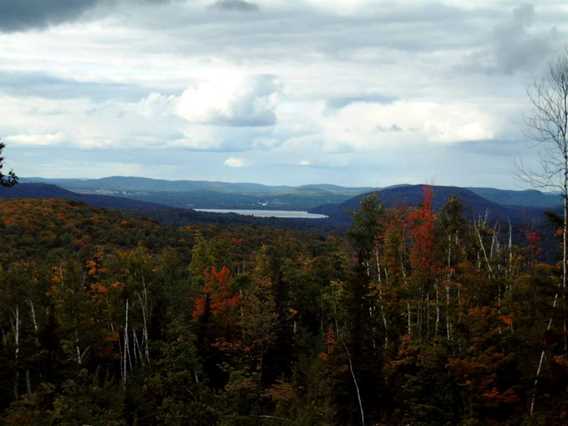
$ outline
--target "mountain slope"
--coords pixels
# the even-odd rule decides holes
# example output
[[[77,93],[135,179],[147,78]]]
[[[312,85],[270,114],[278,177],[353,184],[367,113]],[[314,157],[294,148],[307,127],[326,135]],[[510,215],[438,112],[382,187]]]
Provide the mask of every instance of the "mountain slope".
[[[326,232],[335,230],[334,224],[326,220],[295,219],[287,218],[260,218],[235,214],[227,214],[207,212],[200,212],[185,208],[176,208],[127,198],[95,194],[79,194],[46,183],[21,183],[11,188],[0,188],[0,202],[5,201],[34,199],[40,202],[47,200],[63,200],[82,203],[92,207],[117,210],[131,215],[147,217],[164,224],[179,226],[193,224],[242,225],[260,225],[286,229],[306,229],[304,230]]]
[[[51,184],[35,183],[21,183],[11,188],[0,188],[0,199],[24,199],[29,198],[48,199],[62,199],[80,202],[99,208],[107,208],[138,211],[143,212],[167,209],[168,207],[158,204],[118,197],[94,194],[79,194],[63,189]]]
[[[448,186],[433,186],[433,210],[440,210],[444,205],[450,196],[454,196],[461,200],[464,207],[464,213],[467,218],[472,219],[486,215],[489,220],[509,221],[516,223],[526,223],[543,220],[544,209],[519,206],[505,206],[486,199],[468,189]],[[376,194],[380,202],[387,208],[406,207],[415,207],[421,205],[423,198],[423,185],[407,185],[386,188],[378,191],[360,195],[339,204],[326,205],[310,210],[313,213],[326,214],[339,223],[350,223],[352,212],[358,208],[362,199],[370,194]]]
[[[551,193],[546,193],[535,190],[523,190],[519,191],[509,190],[504,190],[492,188],[484,188],[474,187],[468,189],[480,196],[490,201],[503,205],[532,207],[549,208],[556,208],[562,204],[562,199],[559,194]]]

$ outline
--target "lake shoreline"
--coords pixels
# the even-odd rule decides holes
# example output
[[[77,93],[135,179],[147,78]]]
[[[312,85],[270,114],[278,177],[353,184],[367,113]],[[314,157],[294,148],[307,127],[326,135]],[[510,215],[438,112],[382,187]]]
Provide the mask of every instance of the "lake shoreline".
[[[311,213],[306,211],[284,210],[266,210],[244,209],[193,209],[199,212],[213,213],[228,214],[232,213],[244,216],[249,216],[263,218],[299,219],[328,219],[327,215]]]

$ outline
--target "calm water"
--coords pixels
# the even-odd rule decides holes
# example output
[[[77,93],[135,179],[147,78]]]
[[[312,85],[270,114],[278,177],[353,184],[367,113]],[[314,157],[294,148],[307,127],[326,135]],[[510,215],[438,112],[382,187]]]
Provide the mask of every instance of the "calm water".
[[[325,215],[309,213],[305,211],[294,211],[272,210],[239,209],[195,209],[196,211],[216,213],[235,213],[241,215],[259,217],[268,218],[266,217],[287,218],[314,219],[324,219],[328,217]]]

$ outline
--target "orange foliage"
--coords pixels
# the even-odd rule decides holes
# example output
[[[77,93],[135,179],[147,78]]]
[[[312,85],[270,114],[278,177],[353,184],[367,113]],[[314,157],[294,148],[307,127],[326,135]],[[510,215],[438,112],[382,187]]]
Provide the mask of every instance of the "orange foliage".
[[[197,298],[195,302],[192,314],[193,319],[195,320],[201,317],[205,314],[207,299],[208,295],[204,295],[202,296]]]
[[[513,319],[511,315],[503,315],[499,316],[499,318],[504,324],[510,327],[513,323]]]
[[[99,282],[95,283],[90,286],[90,290],[96,295],[104,296],[108,294],[109,290],[109,288],[105,285]]]
[[[86,262],[87,272],[89,276],[93,276],[97,274],[97,262],[94,260],[89,260]]]
[[[294,399],[296,395],[294,388],[290,383],[285,382],[279,379],[274,385],[272,385],[268,392],[268,394],[272,400],[276,402],[281,401],[290,401]]]
[[[205,272],[205,277],[206,283],[203,289],[203,296],[199,297],[196,301],[193,312],[193,318],[196,319],[202,316],[205,312],[207,300],[209,298],[211,311],[214,316],[220,316],[232,310],[240,305],[240,293],[234,293],[230,287],[230,282],[231,274],[229,269],[224,265],[219,272],[213,265],[210,270]]]

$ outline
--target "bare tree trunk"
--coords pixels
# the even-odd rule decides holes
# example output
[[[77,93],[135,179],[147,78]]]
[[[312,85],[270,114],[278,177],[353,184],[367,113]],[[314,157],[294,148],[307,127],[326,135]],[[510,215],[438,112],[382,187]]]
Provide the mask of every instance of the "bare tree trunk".
[[[389,342],[388,335],[388,325],[386,316],[384,310],[383,304],[381,302],[381,313],[383,322],[384,330],[384,346],[385,352],[388,348],[388,344]]]
[[[562,282],[562,286],[561,290],[562,296],[562,317],[563,325],[564,347],[564,353],[568,352],[568,338],[566,316],[566,289],[568,270],[567,262],[568,250],[568,151],[567,153],[568,145],[564,152],[564,182],[563,225],[563,249]]]
[[[430,335],[430,295],[429,291],[426,295],[426,338],[429,339]]]
[[[440,315],[439,294],[439,285],[437,282],[435,285],[435,295],[436,311],[435,332],[435,336],[437,337],[439,333]]]
[[[138,365],[138,363],[145,364],[144,357],[141,350],[136,330],[133,329],[132,331],[134,350],[134,365]]]
[[[19,364],[20,342],[20,325],[21,323],[20,318],[19,305],[16,305],[15,312],[15,323],[14,327],[15,335],[14,333],[15,345],[15,367],[16,371],[15,371],[14,394],[15,398],[17,399],[19,395]]]
[[[510,219],[509,220],[509,238],[508,242],[509,262],[509,276],[512,277],[513,263],[512,244],[512,225]]]
[[[40,346],[39,337],[39,329],[34,306],[32,299],[28,299],[28,304],[29,302],[31,316],[34,329],[36,346],[37,344],[38,348]]]
[[[128,326],[129,304],[128,298],[126,299],[125,306],[125,317],[124,340],[123,364],[123,387],[126,387],[127,380],[127,376],[128,368],[127,361],[129,357],[129,343]]]
[[[447,340],[449,341],[451,338],[451,330],[450,309],[450,289],[449,285],[447,286],[446,287],[446,322]]]
[[[534,413],[535,403],[539,379],[542,369],[545,357],[545,348],[541,352],[540,358],[535,377],[533,386],[534,388],[533,395],[531,399],[530,410],[529,414],[531,418]],[[553,310],[556,308],[558,300],[558,293],[556,293],[555,296],[552,308]],[[546,331],[550,331],[552,324],[552,317],[548,320]]]
[[[375,258],[376,262],[377,274],[378,283],[380,284],[382,280],[381,267],[380,261],[378,243],[377,246],[375,248]]]
[[[360,391],[356,377],[353,368],[351,356],[347,346],[343,344],[347,357],[350,371],[355,388],[358,402],[361,420],[361,426],[365,426],[365,418],[363,406]]]
[[[74,334],[74,338],[76,357],[76,361],[79,366],[80,364],[81,366],[82,362],[81,352],[79,344],[79,339],[77,327],[75,327]]]
[[[148,339],[149,341],[148,334],[148,325],[147,312],[148,308],[146,290],[144,283],[144,299],[139,293],[137,294],[141,306],[143,322],[143,335],[144,351],[145,359],[146,363],[150,364],[149,346]]]
[[[487,267],[491,277],[493,276],[493,272],[483,241],[480,232],[479,228],[477,225],[473,225],[476,231],[480,245]]]
[[[452,236],[450,235],[448,235],[448,255],[447,260],[448,276],[448,280],[450,276],[451,265],[452,243]]]
[[[409,337],[413,336],[412,335],[411,330],[411,311],[410,302],[407,302],[407,332]]]

